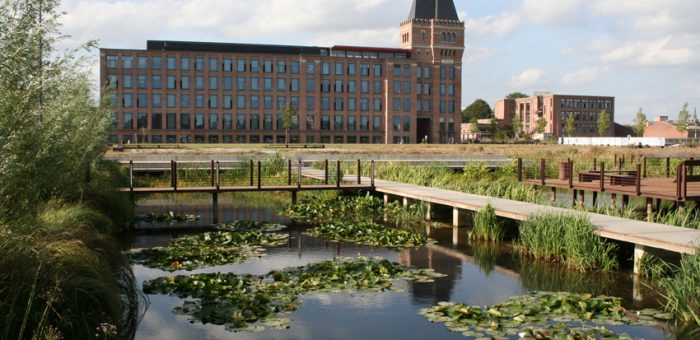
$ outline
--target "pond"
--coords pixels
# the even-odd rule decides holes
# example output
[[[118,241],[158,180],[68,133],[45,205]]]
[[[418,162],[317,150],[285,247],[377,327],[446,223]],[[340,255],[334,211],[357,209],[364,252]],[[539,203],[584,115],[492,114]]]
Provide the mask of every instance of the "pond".
[[[439,243],[421,248],[401,251],[351,244],[340,244],[309,236],[304,233],[308,226],[295,225],[279,214],[288,195],[276,200],[267,195],[256,199],[250,194],[243,199],[236,196],[220,197],[218,210],[213,211],[209,197],[181,199],[163,197],[140,200],[137,210],[139,214],[157,212],[200,215],[201,219],[168,226],[172,231],[138,234],[131,243],[131,248],[147,248],[166,245],[172,239],[181,234],[180,227],[205,227],[213,223],[244,219],[261,220],[290,225],[288,229],[280,231],[290,236],[286,244],[268,249],[266,256],[249,263],[225,265],[192,271],[167,272],[138,265],[132,266],[140,288],[145,281],[167,276],[201,273],[227,273],[260,275],[290,267],[302,266],[336,257],[377,256],[393,261],[421,268],[430,268],[447,276],[438,278],[432,283],[419,283],[411,281],[397,281],[401,291],[337,293],[310,293],[302,296],[299,308],[287,316],[291,321],[290,328],[282,330],[267,329],[260,333],[227,331],[225,327],[191,322],[188,316],[174,314],[173,309],[182,305],[183,299],[174,296],[148,295],[148,307],[135,335],[137,339],[387,339],[466,339],[461,333],[451,333],[443,323],[431,323],[419,313],[422,308],[429,308],[444,300],[482,306],[498,304],[513,296],[522,295],[532,291],[562,291],[580,293],[604,294],[623,298],[623,307],[630,309],[658,307],[650,293],[646,292],[625,272],[605,274],[595,273],[580,274],[557,266],[533,262],[523,262],[513,256],[507,248],[481,243],[467,244],[467,229],[433,228],[426,231]],[[662,339],[668,337],[662,328],[624,325],[607,327],[616,331],[647,339]],[[143,223],[140,227],[153,227]]]

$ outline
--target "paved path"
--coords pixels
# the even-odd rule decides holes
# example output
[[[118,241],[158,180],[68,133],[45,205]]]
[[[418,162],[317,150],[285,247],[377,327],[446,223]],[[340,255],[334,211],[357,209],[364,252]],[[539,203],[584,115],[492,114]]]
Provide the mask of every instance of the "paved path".
[[[375,180],[375,188],[377,192],[473,211],[481,210],[489,203],[493,206],[498,216],[523,221],[533,214],[546,213],[581,213],[573,210],[517,201],[470,194],[409,184],[405,184],[382,180]],[[700,230],[683,228],[592,213],[586,213],[589,217],[591,222],[597,229],[599,235],[606,238],[675,252],[693,254],[700,243]],[[305,169],[304,173],[310,177],[323,176],[321,171]],[[363,178],[363,182],[370,181]]]

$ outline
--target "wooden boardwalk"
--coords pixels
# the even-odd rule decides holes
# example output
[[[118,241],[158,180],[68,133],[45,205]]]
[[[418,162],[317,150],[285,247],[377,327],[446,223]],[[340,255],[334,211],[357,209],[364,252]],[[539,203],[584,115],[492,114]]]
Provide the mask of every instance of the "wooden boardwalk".
[[[639,196],[649,198],[676,201],[680,199],[677,193],[677,181],[673,178],[649,178],[647,179],[640,179],[640,192],[637,192],[636,185],[614,185],[606,182],[603,192],[613,194],[633,196]],[[585,182],[573,181],[571,187],[568,180],[550,179],[546,179],[544,187],[579,190],[594,192],[601,192],[599,181]],[[686,201],[696,201],[700,200],[700,182],[689,182],[687,185],[687,196]],[[541,180],[528,179],[523,182],[537,186],[542,186]]]
[[[634,244],[638,246],[655,248],[680,253],[693,254],[700,245],[700,230],[634,220],[592,213],[581,212],[568,209],[471,194],[441,189],[375,179],[375,191],[381,193],[429,203],[453,207],[457,213],[459,209],[473,211],[479,211],[489,204],[494,208],[498,216],[511,219],[523,221],[533,215],[547,213],[573,214],[578,213],[587,215],[600,236],[610,239]],[[322,172],[310,169],[304,169],[304,175],[311,177],[323,176]]]
[[[192,187],[144,187],[124,188],[120,189],[121,192],[128,192],[136,194],[156,194],[179,193],[208,193],[212,194],[216,193],[239,192],[272,192],[285,191],[289,192],[310,191],[347,190],[372,190],[371,184],[353,184],[343,183],[339,186],[334,184],[330,185],[263,185],[259,187],[255,185],[251,186],[222,186],[218,187],[214,186]]]

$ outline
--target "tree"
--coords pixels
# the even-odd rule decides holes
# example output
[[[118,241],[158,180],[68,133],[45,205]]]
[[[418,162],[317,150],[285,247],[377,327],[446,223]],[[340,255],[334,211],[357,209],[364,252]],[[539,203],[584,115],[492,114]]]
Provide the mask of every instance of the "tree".
[[[524,98],[530,97],[529,96],[521,92],[515,92],[508,94],[506,97],[506,99],[512,99],[510,100]]]
[[[575,118],[573,114],[569,114],[567,117],[565,125],[565,130],[566,134],[570,137],[572,136],[575,130]]]
[[[640,107],[634,120],[633,130],[637,136],[643,136],[648,122],[647,118],[642,108]]]
[[[491,133],[495,136],[496,133],[498,129],[498,123],[496,119],[491,119],[489,126],[489,129]]]
[[[536,131],[538,134],[542,134],[545,132],[547,125],[547,120],[543,117],[541,117],[537,120],[536,125]]]
[[[518,116],[514,116],[512,122],[513,136],[514,138],[518,138],[522,136],[523,132],[523,128],[522,123],[519,117]]]
[[[482,99],[476,99],[473,103],[463,110],[462,115],[462,123],[468,123],[471,121],[472,117],[476,117],[478,119],[485,119],[493,117],[493,112],[491,108],[487,102]]]
[[[685,102],[682,107],[681,111],[679,113],[677,121],[676,126],[677,131],[681,132],[685,132],[688,131],[689,122],[690,118],[690,114],[688,108],[688,104],[689,103]]]
[[[469,123],[470,123],[470,128],[472,136],[473,135],[478,135],[480,131],[479,130],[478,118],[476,117],[472,117]]]
[[[610,118],[609,113],[605,110],[604,110],[600,112],[598,119],[598,132],[600,137],[606,136],[610,127]]]
[[[285,131],[285,144],[289,144],[289,131],[291,128],[293,124],[293,119],[298,113],[296,107],[291,104],[291,101],[287,106],[283,114],[284,114],[283,120],[283,124]]]

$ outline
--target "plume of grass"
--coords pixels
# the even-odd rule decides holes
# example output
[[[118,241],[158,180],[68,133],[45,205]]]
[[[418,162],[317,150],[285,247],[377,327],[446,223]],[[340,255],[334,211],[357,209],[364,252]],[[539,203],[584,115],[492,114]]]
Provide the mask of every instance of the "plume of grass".
[[[496,215],[495,210],[490,204],[474,214],[474,228],[469,233],[469,239],[480,239],[497,242],[502,241],[505,233],[503,226],[501,222]]]
[[[618,267],[618,262],[615,254],[617,246],[607,242],[595,233],[592,225],[587,217],[583,215],[543,214],[532,216],[521,224],[519,230],[519,238],[516,244],[516,250],[523,255],[546,261],[556,261],[564,263],[571,268],[581,271],[596,269],[607,271],[612,270]]]

